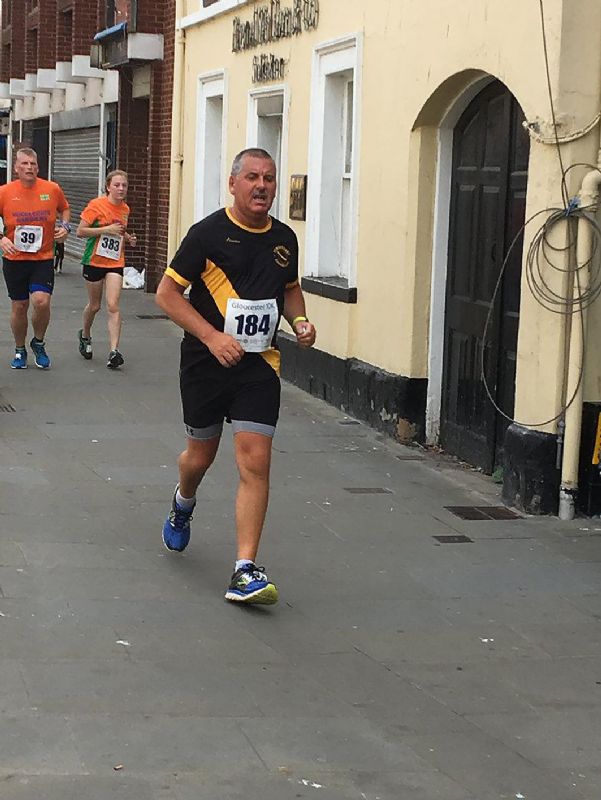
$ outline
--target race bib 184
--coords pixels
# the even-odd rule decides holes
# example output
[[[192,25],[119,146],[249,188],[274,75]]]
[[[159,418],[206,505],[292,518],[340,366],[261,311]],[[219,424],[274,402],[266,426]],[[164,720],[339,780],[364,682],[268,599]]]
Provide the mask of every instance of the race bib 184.
[[[279,316],[276,299],[268,299],[255,301],[230,298],[227,304],[224,331],[236,339],[246,352],[264,352],[270,348],[272,340],[275,334]]]

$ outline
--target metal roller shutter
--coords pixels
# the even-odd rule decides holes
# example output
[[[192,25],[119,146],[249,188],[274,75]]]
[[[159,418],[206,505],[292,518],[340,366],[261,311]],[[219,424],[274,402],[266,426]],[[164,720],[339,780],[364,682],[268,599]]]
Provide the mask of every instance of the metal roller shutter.
[[[98,184],[100,149],[100,127],[90,127],[81,129],[58,131],[53,134],[52,173],[52,180],[60,184],[67,198],[71,208],[71,222],[73,226],[73,232],[68,238],[66,244],[66,253],[79,258],[83,255],[86,240],[77,238],[74,232],[80,220],[80,214],[90,200],[98,196]]]

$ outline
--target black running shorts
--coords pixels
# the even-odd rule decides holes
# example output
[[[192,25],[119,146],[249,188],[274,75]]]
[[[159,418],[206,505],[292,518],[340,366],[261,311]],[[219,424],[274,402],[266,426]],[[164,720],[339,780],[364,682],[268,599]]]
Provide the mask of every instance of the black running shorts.
[[[44,260],[25,260],[19,261],[3,258],[3,272],[9,297],[13,301],[19,301],[28,300],[31,293],[36,292],[43,292],[51,295],[54,287],[54,259]]]
[[[113,267],[104,268],[83,264],[83,269],[82,274],[86,281],[91,282],[97,282],[104,279],[108,273],[114,273],[120,275],[122,278],[124,272],[123,268]]]
[[[258,354],[245,354],[237,366],[229,368],[222,367],[213,356],[188,350],[184,342],[181,350],[180,384],[184,421],[189,438],[204,440],[220,436],[224,419],[232,423],[234,433],[244,431],[273,436],[279,415],[280,399],[280,379],[270,365]]]

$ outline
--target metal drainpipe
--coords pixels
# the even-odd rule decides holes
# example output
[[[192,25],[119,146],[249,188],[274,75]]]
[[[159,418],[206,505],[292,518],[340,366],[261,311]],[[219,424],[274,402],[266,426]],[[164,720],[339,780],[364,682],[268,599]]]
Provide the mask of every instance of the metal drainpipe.
[[[183,99],[185,84],[185,31],[180,28],[176,27],[175,38],[173,96],[172,116],[174,121],[171,146],[171,168],[170,205],[174,212],[168,232],[168,247],[169,259],[174,254],[181,235],[181,215],[183,160],[183,116],[184,104]],[[183,16],[183,0],[176,0],[176,26]]]
[[[565,429],[559,502],[559,519],[570,520],[575,517],[575,501],[578,488],[578,478],[581,434],[584,379],[580,380],[584,357],[587,325],[587,310],[575,309],[571,317],[571,329],[566,398],[574,398],[565,415]],[[593,232],[586,220],[580,219],[578,223],[576,253],[579,282],[573,277],[575,298],[588,290],[590,278],[590,267],[582,268],[591,258],[593,246]],[[593,214],[597,211],[601,181],[601,172],[595,170],[590,172],[584,177],[579,194],[580,206]],[[596,162],[601,170],[601,148]]]

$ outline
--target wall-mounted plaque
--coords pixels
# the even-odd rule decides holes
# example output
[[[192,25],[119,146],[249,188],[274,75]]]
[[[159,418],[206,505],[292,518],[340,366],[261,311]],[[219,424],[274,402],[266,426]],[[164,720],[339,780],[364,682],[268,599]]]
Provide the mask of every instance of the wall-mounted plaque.
[[[307,183],[307,175],[291,175],[290,184],[289,219],[306,221],[306,205]]]

